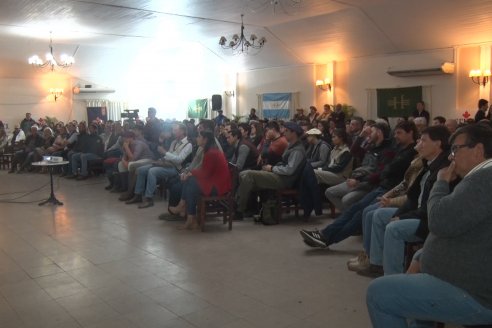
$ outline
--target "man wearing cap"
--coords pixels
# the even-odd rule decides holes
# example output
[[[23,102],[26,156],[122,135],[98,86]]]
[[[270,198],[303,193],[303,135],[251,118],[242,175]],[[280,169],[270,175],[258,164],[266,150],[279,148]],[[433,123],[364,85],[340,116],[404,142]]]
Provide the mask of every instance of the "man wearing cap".
[[[298,108],[297,110],[296,108],[296,113],[293,118],[292,121],[299,123],[302,121],[308,121],[308,117],[304,114],[304,109],[302,108]]]
[[[321,168],[327,164],[329,157],[331,149],[327,143],[321,139],[322,133],[318,128],[314,128],[309,130],[305,133],[307,136],[307,141],[309,146],[307,150],[307,159],[311,164],[314,169]]]
[[[305,160],[305,150],[300,140],[303,131],[297,123],[293,122],[287,122],[283,124],[285,128],[284,135],[290,145],[283,154],[282,161],[273,166],[268,164],[263,166],[261,171],[257,171],[249,170],[241,172],[239,178],[240,179],[238,191],[238,212],[245,213],[248,202],[248,198],[252,191],[267,189],[277,190],[292,187],[299,177],[304,166]]]

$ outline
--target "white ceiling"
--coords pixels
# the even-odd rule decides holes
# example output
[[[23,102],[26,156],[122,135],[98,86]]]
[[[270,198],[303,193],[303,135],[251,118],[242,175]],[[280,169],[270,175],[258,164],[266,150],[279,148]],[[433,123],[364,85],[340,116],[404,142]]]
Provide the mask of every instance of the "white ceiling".
[[[348,0],[340,1],[318,0],[65,0],[0,0],[0,76],[7,77],[21,76],[29,70],[26,59],[35,52],[42,56],[47,49],[50,30],[53,34],[55,53],[65,52],[71,55],[77,48],[76,63],[68,72],[74,76],[95,81],[108,70],[117,69],[137,56],[147,56],[150,63],[161,60],[168,61],[181,56],[189,48],[186,44],[199,44],[207,55],[217,57],[225,63],[236,64],[240,62],[244,70],[313,63],[317,64],[370,56],[492,42],[492,1],[486,0]],[[256,56],[233,57],[230,50],[221,49],[218,43],[219,37],[223,35],[229,38],[240,31],[240,13],[244,13],[245,33],[266,37],[268,43]]]

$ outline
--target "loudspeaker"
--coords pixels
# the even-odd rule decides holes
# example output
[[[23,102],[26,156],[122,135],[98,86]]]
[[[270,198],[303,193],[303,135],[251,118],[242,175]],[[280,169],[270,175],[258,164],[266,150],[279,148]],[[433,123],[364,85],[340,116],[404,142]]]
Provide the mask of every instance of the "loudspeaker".
[[[222,108],[222,96],[220,95],[212,95],[212,110],[214,111],[221,110]]]

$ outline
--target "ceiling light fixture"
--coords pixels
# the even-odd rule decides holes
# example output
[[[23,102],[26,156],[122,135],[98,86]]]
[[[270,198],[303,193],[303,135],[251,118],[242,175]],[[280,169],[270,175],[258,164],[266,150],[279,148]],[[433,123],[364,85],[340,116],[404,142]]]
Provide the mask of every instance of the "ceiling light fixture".
[[[244,14],[241,14],[241,33],[239,37],[238,34],[234,34],[231,41],[227,44],[227,39],[223,36],[220,38],[219,43],[224,49],[232,49],[233,54],[240,54],[248,52],[249,48],[258,49],[262,48],[266,42],[266,38],[262,36],[259,40],[255,34],[251,34],[250,39],[248,41],[244,35],[244,27],[243,18]]]
[[[469,76],[473,82],[484,87],[485,87],[491,75],[491,70],[489,69],[482,70],[480,69],[473,69],[475,70],[470,70],[469,75]]]
[[[74,56],[71,56],[64,54],[60,55],[60,60],[57,60],[54,56],[53,51],[52,32],[50,32],[49,52],[45,55],[46,61],[43,61],[38,55],[34,55],[29,58],[28,61],[31,65],[42,68],[49,66],[51,71],[55,71],[55,67],[67,68],[74,64],[75,60],[74,61]],[[78,46],[73,54],[77,53]]]

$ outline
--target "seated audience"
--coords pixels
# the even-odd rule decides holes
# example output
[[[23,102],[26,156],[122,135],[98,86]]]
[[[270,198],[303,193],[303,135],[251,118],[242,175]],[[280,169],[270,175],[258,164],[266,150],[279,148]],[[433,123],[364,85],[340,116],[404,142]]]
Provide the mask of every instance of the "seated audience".
[[[231,148],[233,148],[233,155],[230,161],[231,163],[236,165],[238,172],[245,170],[255,169],[258,167],[257,162],[259,154],[257,149],[244,135],[240,130],[236,129],[232,129],[227,136],[227,140]]]
[[[203,195],[208,196],[223,195],[231,190],[231,177],[229,172],[228,165],[223,153],[217,148],[213,132],[208,130],[201,130],[197,138],[197,145],[203,149],[203,161],[201,167],[182,174],[181,177],[183,184],[181,199],[176,207],[169,207],[169,212],[173,214],[177,214],[182,216],[186,214],[186,222],[182,228],[185,229],[195,229],[199,226],[196,218],[197,206],[199,197]]]
[[[296,110],[296,114],[294,116],[292,120],[293,122],[300,123],[302,121],[308,121],[308,117],[304,114],[304,109],[302,108],[297,108]]]
[[[323,112],[318,116],[319,121],[328,121],[332,112],[331,108],[329,104],[325,104],[323,107]]]
[[[334,123],[336,128],[340,128],[344,129],[345,127],[345,112],[344,114],[343,108],[341,104],[337,104],[335,107],[335,111],[333,112],[332,113],[330,118]]]
[[[492,263],[488,261],[492,247],[492,223],[489,210],[492,210],[489,191],[492,183],[492,131],[490,127],[475,125],[470,125],[457,130],[451,139],[451,162],[448,166],[439,170],[436,181],[430,191],[427,207],[430,232],[423,247],[420,262],[421,273],[384,276],[373,281],[368,287],[366,301],[373,328],[391,328],[408,327],[408,320],[414,321],[414,326],[431,327],[433,321],[449,323],[456,325],[490,325],[492,321]],[[463,179],[451,192],[451,182],[458,176]],[[464,204],[480,204],[480,206],[464,206]]]
[[[124,187],[121,189],[126,189],[126,192],[119,197],[119,201],[127,201],[133,198],[134,194],[134,190],[137,178],[136,174],[136,169],[140,167],[151,163],[154,159],[154,155],[150,149],[147,142],[143,137],[143,130],[141,126],[137,125],[130,131],[122,134],[123,140],[122,150],[123,155],[118,164],[118,171],[120,174],[120,178]]]
[[[488,101],[485,99],[480,99],[478,102],[478,109],[476,113],[474,118],[477,123],[484,119],[490,118],[490,109],[488,114],[487,115],[488,105]]]
[[[21,150],[16,151],[12,159],[11,168],[8,173],[15,173],[18,163],[20,166],[16,173],[21,173],[30,165],[31,161],[32,155],[36,148],[41,146],[44,141],[42,137],[38,134],[38,125],[32,125],[30,129],[30,133],[27,137],[23,146]]]
[[[312,125],[310,126],[315,126],[318,120],[319,114],[317,111],[317,108],[314,106],[310,106],[309,109],[310,111],[307,118],[308,118],[308,122]]]
[[[447,119],[445,123],[445,125],[448,129],[451,134],[452,134],[456,131],[458,127],[458,123],[456,119]]]
[[[416,149],[424,160],[424,167],[413,183],[408,189],[406,202],[400,208],[388,208],[376,210],[373,216],[369,260],[370,266],[359,271],[359,274],[373,277],[383,274],[392,274],[404,272],[404,248],[405,242],[423,242],[428,234],[428,224],[427,203],[428,197],[440,169],[449,165],[449,147],[448,140],[450,134],[444,126],[432,126],[423,131]]]
[[[31,163],[34,162],[42,160],[43,156],[49,154],[48,148],[49,150],[52,146],[55,140],[55,137],[52,129],[48,127],[46,127],[43,131],[43,136],[44,144],[39,147],[36,148],[31,158]]]
[[[326,166],[330,155],[331,148],[326,142],[321,139],[322,134],[320,130],[314,128],[309,130],[305,133],[307,137],[308,147],[306,153],[307,160],[309,161],[314,170]]]
[[[256,146],[254,147],[258,147],[261,142],[263,141],[264,137],[264,132],[263,125],[259,122],[252,122],[251,124],[250,122],[251,130],[249,140]]]
[[[326,165],[322,167],[322,170],[315,170],[316,177],[319,184],[324,184],[330,186],[336,185],[342,183],[347,179],[348,179],[352,171],[352,156],[348,147],[348,135],[344,129],[336,129],[333,133],[332,140],[334,147],[331,151],[329,160]]]
[[[416,108],[412,114],[412,115],[414,119],[417,118],[421,117],[425,118],[426,126],[430,121],[430,113],[425,109],[425,105],[424,101],[418,101],[416,105]],[[418,126],[416,127],[419,128],[419,126],[417,124],[417,122],[414,123]]]
[[[153,206],[153,197],[158,181],[164,179],[170,179],[174,177],[178,177],[185,161],[192,154],[192,144],[188,141],[187,134],[187,127],[183,124],[175,124],[173,128],[174,141],[171,143],[171,147],[168,151],[161,146],[157,148],[160,156],[158,161],[136,168],[136,174],[137,178],[134,193],[134,197],[125,203],[130,204],[144,202],[137,207],[139,208],[145,208]]]
[[[2,126],[0,129],[0,153],[4,153],[8,145],[8,139],[9,139],[7,134],[4,128]]]
[[[333,243],[337,243],[360,231],[362,227],[362,223],[363,211],[369,208],[376,208],[379,202],[378,198],[394,187],[402,180],[404,172],[407,170],[416,153],[414,149],[416,137],[416,128],[414,124],[410,122],[403,122],[396,127],[394,137],[398,147],[395,154],[389,154],[389,149],[385,155],[387,159],[379,163],[377,168],[370,176],[367,187],[369,191],[363,198],[344,210],[340,216],[333,222],[320,231],[316,230],[315,231],[301,230],[300,233],[304,241],[308,246],[315,247],[326,247]],[[376,125],[386,126],[384,124],[376,123]]]
[[[76,178],[78,180],[84,180],[89,177],[88,166],[89,160],[100,159],[102,158],[104,147],[102,139],[97,134],[97,127],[94,123],[89,126],[89,133],[85,132],[86,126],[82,121],[79,125],[79,134],[75,145],[73,149],[73,153],[71,157],[71,174],[65,177],[68,179]]]
[[[292,188],[298,180],[305,163],[305,150],[300,140],[303,131],[297,123],[293,122],[284,123],[285,130],[284,134],[289,144],[289,146],[282,156],[282,161],[274,165],[268,164],[263,166],[261,171],[246,170],[240,173],[239,181],[238,196],[238,210],[242,215],[246,210],[251,192],[260,190],[269,189],[277,190],[279,189]]]
[[[361,166],[352,171],[350,179],[329,188],[325,191],[325,195],[334,206],[340,210],[344,210],[353,204],[358,201],[374,187],[374,181],[377,181],[382,170],[393,158],[395,154],[395,150],[389,137],[389,125],[378,123],[372,125],[371,129],[370,142],[371,146],[367,151],[362,162]]]
[[[279,124],[275,121],[269,121],[266,126],[265,140],[260,146],[260,154],[258,158],[258,165],[262,166],[267,164],[272,165],[276,164],[282,160],[282,156],[284,152],[288,146],[288,142],[286,138],[280,132],[280,128]]]
[[[445,125],[446,119],[442,116],[437,116],[433,118],[433,124],[431,125]]]
[[[26,136],[23,130],[22,130],[18,124],[16,124],[15,126],[14,124],[14,129],[12,134],[9,138],[9,141],[6,150],[6,152],[12,152],[17,151],[21,149],[26,139]]]
[[[409,187],[413,184],[423,168],[423,160],[421,156],[417,156],[411,163],[405,173],[404,178],[399,184],[379,198],[379,202],[377,208],[372,207],[364,208],[362,222],[363,228],[362,233],[364,250],[357,257],[350,259],[347,263],[348,269],[351,271],[361,271],[367,269],[370,265],[369,257],[370,251],[372,228],[373,218],[375,213],[379,214],[388,211],[395,213],[393,208],[397,208],[403,205],[407,199],[406,195]]]

